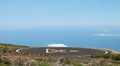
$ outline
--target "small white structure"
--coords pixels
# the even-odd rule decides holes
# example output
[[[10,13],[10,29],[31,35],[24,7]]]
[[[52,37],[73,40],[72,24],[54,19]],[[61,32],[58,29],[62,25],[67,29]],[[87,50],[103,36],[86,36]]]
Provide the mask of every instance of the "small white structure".
[[[49,49],[46,49],[46,53],[49,53]]]

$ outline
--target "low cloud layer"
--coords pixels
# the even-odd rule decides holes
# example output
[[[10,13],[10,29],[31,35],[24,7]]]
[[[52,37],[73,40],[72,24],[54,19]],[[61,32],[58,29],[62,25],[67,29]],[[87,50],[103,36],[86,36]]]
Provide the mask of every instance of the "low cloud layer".
[[[111,37],[120,37],[120,34],[106,34],[103,33],[99,34],[95,34],[92,36],[98,36],[102,37],[106,36]]]
[[[66,22],[0,22],[0,28],[8,28],[6,27],[11,28],[29,28],[33,27],[46,26],[120,26],[120,23],[118,22],[109,22],[111,23],[105,22],[80,22],[76,21],[78,22],[68,22],[70,23]]]

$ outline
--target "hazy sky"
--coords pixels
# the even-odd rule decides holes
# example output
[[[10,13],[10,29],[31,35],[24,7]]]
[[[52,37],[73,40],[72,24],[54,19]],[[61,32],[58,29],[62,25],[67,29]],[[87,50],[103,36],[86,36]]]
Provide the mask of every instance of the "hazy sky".
[[[0,0],[0,28],[9,27],[27,27],[44,26],[79,26],[97,26],[101,25],[114,26],[120,26],[120,0]]]

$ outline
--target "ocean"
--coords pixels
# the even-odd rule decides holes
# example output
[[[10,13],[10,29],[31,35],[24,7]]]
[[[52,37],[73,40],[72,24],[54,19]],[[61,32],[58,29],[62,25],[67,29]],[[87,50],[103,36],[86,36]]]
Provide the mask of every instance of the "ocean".
[[[87,26],[88,27],[80,26],[56,26],[52,27],[54,26],[47,26],[49,27],[42,26],[44,27],[39,27],[23,28],[0,28],[0,43],[5,43],[21,45],[31,46],[35,47],[46,46],[50,44],[62,44],[72,47],[79,47],[96,48],[113,49],[113,50],[120,51],[120,27],[111,26],[113,27],[105,26],[93,26],[95,27]]]

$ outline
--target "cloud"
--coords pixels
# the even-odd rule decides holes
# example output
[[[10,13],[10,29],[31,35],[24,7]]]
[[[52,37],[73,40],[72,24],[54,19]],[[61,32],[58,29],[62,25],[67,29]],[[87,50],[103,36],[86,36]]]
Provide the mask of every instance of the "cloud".
[[[106,36],[111,37],[120,37],[120,34],[106,34],[103,33],[99,34],[95,34],[92,36],[98,36],[102,37]]]
[[[68,47],[64,44],[49,44],[48,47]]]
[[[52,21],[49,22],[45,21],[47,22],[43,21],[45,22],[40,22],[36,21],[38,22],[0,22],[0,27],[7,27],[5,26],[10,27],[24,27],[22,26],[26,27],[30,27],[41,26],[120,26],[120,22],[108,22],[110,23],[106,22],[83,22],[75,21],[77,22],[69,21],[63,22],[65,21],[61,22],[63,21],[59,22],[60,21],[56,22],[57,21],[50,22]],[[106,32],[108,31],[106,30],[105,30]]]

